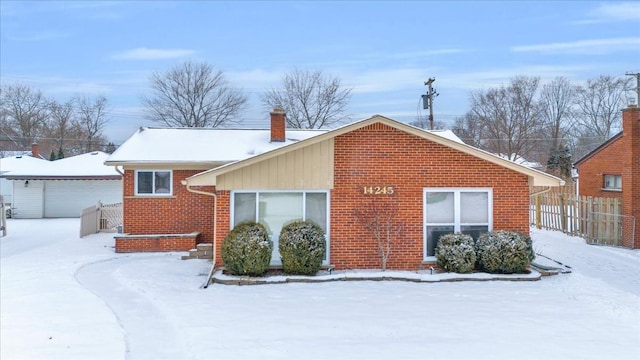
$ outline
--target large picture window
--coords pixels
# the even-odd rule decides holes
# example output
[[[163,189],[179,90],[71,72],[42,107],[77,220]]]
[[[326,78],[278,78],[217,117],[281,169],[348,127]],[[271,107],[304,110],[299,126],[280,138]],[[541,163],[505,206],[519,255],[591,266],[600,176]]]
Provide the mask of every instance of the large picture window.
[[[246,192],[234,192],[232,196],[232,205],[231,228],[244,221],[255,221],[264,225],[267,229],[274,246],[271,262],[272,265],[280,265],[281,261],[278,249],[278,238],[283,225],[293,220],[309,220],[319,225],[325,232],[327,243],[327,251],[324,257],[324,262],[328,263],[329,236],[328,217],[329,205],[327,192],[301,192],[297,191],[255,192]]]
[[[439,238],[443,235],[458,232],[471,235],[475,240],[483,232],[491,231],[492,225],[492,189],[460,188],[450,189],[434,188],[424,190],[424,259],[435,259],[435,248]]]
[[[172,195],[172,172],[169,170],[138,170],[135,174],[135,190],[136,195]]]

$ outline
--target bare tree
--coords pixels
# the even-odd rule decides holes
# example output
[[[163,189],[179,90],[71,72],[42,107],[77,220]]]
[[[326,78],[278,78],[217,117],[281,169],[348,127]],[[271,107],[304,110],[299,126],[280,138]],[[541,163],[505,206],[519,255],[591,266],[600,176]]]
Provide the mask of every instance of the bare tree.
[[[620,111],[625,106],[626,94],[629,88],[630,79],[618,78],[606,75],[602,75],[596,78],[587,80],[586,84],[577,87],[576,92],[576,101],[577,111],[575,124],[577,133],[580,137],[593,139],[594,145],[605,141],[612,136],[612,128],[620,128]]]
[[[575,101],[575,86],[566,78],[562,77],[558,77],[547,84],[543,85],[541,93],[541,99],[543,106],[543,113],[544,119],[550,129],[551,150],[558,150],[561,143],[565,142],[564,138],[571,125],[570,123],[573,115],[573,105]]]
[[[74,99],[76,106],[76,113],[75,124],[82,129],[86,138],[85,147],[85,152],[96,150],[102,145],[96,142],[97,139],[102,137],[102,131],[108,122],[109,120],[107,116],[107,99],[103,96],[99,96],[94,99],[86,97],[78,97]]]
[[[483,123],[478,120],[478,116],[469,110],[465,115],[456,119],[452,131],[466,144],[476,147],[482,148],[483,135],[484,133]]]
[[[57,148],[51,149],[57,152],[65,148],[66,143],[72,132],[74,115],[74,104],[72,100],[65,103],[61,103],[54,101],[50,105],[50,114],[49,119],[46,124],[47,137],[53,139]]]
[[[539,77],[529,77],[519,76],[512,79],[508,86],[471,93],[471,112],[476,120],[481,123],[482,135],[482,146],[487,150],[507,157],[511,160],[530,157],[536,146],[536,141],[543,137],[544,124],[541,104],[536,98],[539,82]]]
[[[18,148],[24,149],[37,142],[42,135],[43,127],[48,115],[48,101],[40,91],[31,89],[28,85],[21,84],[3,86],[0,90],[0,104],[2,108],[3,126],[1,130],[3,137],[5,137]]]
[[[354,214],[362,226],[366,228],[375,239],[379,256],[381,261],[381,270],[386,270],[387,264],[392,252],[392,244],[402,235],[405,225],[397,220],[398,210],[397,202],[373,200],[361,208],[354,209]]]
[[[151,120],[163,123],[170,127],[221,127],[236,122],[235,118],[248,101],[241,91],[230,86],[221,71],[214,72],[212,66],[204,62],[198,64],[188,61],[164,73],[155,72],[151,78],[152,97],[144,97],[143,101],[147,107],[147,115]]]
[[[339,78],[326,76],[320,71],[310,72],[296,69],[282,76],[282,88],[268,90],[262,96],[263,106],[269,111],[276,108],[283,109],[287,115],[286,119],[288,127],[310,129],[327,127],[342,120],[346,114],[346,110],[351,94],[351,89],[343,88]]]

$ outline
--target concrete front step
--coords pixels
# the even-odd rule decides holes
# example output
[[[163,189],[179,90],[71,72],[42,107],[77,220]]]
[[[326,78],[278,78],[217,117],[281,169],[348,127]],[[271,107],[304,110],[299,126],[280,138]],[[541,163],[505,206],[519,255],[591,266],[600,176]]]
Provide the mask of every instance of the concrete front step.
[[[181,257],[182,260],[195,259],[213,259],[213,244],[202,243],[204,244],[197,244],[196,249],[190,249],[189,254]]]

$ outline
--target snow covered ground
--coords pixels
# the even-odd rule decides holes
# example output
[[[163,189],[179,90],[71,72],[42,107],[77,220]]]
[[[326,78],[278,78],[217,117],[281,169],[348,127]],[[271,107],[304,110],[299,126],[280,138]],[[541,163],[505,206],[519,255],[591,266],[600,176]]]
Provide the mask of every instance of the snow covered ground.
[[[429,283],[393,281],[343,281],[311,284],[299,283],[247,286],[212,285],[207,289],[200,288],[209,269],[208,262],[200,260],[179,261],[181,253],[135,254],[114,254],[111,234],[100,234],[78,239],[79,219],[54,220],[8,220],[9,236],[0,239],[0,355],[2,359],[413,359],[640,359],[640,251],[585,245],[583,240],[548,231],[533,230],[534,250],[572,267],[573,272],[536,281],[513,282],[509,281]]]

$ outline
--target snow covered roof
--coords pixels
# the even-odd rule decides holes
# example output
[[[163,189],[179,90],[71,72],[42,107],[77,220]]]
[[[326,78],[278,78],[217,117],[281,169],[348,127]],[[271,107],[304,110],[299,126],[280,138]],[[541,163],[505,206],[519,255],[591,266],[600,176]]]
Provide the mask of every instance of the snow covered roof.
[[[142,164],[187,164],[201,163],[205,165],[218,165],[244,159],[325,133],[328,130],[286,130],[286,142],[271,142],[271,133],[269,129],[223,129],[201,128],[165,128],[143,127],[137,131],[107,159],[106,164],[111,165]]]
[[[98,151],[87,153],[54,161],[45,161],[30,157],[17,157],[0,159],[1,162],[2,176],[11,179],[72,179],[111,178],[118,179],[122,177],[113,167],[104,165],[104,161],[108,158],[109,154]]]

